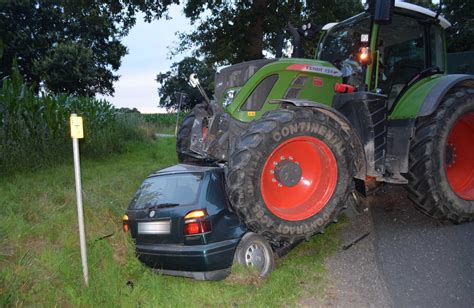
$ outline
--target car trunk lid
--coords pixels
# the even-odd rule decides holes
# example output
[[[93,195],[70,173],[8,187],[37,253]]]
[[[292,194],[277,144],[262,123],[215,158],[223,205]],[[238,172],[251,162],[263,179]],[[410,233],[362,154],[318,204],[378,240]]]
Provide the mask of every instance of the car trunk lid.
[[[145,180],[130,204],[128,211],[130,231],[137,244],[178,244],[183,243],[184,239],[183,230],[183,217],[189,211],[196,208],[198,202],[202,179],[203,174],[195,173],[182,173],[178,174],[166,174],[153,176]]]

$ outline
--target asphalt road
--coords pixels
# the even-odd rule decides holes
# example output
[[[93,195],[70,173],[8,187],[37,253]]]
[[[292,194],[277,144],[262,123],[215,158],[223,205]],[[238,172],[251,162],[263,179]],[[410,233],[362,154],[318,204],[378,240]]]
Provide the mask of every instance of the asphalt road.
[[[341,247],[340,251],[327,259],[326,264],[328,279],[326,294],[323,298],[304,299],[299,303],[303,306],[339,307],[474,307],[474,222],[460,225],[434,220],[418,212],[407,197],[404,188],[395,186],[385,186],[384,190],[369,198],[369,210],[364,214],[351,220],[341,231],[342,242],[346,245],[366,234],[369,234],[346,250]]]
[[[406,197],[405,192],[401,187],[386,187],[386,192],[378,194],[371,202],[371,211],[375,235],[374,243],[377,263],[385,281],[386,287],[395,306],[400,307],[474,307],[474,223],[455,225],[451,223],[436,221],[418,212]]]

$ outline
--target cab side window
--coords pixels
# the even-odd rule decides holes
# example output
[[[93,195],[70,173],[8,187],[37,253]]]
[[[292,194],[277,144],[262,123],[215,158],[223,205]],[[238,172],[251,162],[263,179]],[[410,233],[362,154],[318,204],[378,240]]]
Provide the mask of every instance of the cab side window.
[[[431,52],[431,66],[435,66],[440,67],[441,71],[445,71],[444,58],[444,50],[443,31],[441,27],[436,25],[432,25],[430,29]]]
[[[416,19],[405,16],[395,15],[391,24],[381,26],[379,34],[379,49],[381,53],[381,75],[379,78],[382,92],[389,95],[389,100],[394,100],[409,81],[426,67],[424,33],[424,26],[419,23]]]

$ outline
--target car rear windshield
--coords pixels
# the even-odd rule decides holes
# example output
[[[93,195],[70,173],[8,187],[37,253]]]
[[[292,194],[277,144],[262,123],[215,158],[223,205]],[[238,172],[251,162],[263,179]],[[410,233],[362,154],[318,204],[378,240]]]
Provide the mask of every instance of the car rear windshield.
[[[183,205],[195,203],[203,175],[200,173],[185,173],[181,174],[162,175],[151,177],[145,180],[139,189],[131,203],[129,208],[139,209],[153,206],[171,204]]]

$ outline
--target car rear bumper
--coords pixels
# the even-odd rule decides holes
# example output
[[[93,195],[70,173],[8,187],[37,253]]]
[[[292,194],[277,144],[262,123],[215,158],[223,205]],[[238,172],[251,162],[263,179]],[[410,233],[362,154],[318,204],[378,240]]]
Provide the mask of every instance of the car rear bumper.
[[[230,268],[226,268],[228,269],[223,269],[219,270],[203,272],[180,271],[179,271],[159,269],[155,269],[156,272],[166,275],[177,276],[191,278],[198,280],[209,280],[213,281],[222,280],[226,278],[230,273]]]
[[[235,250],[241,238],[239,238],[203,245],[184,245],[164,244],[160,245],[154,244],[136,244],[136,250],[140,260],[147,265],[165,274],[188,277],[197,279],[216,280],[225,278],[228,274],[233,262]]]

